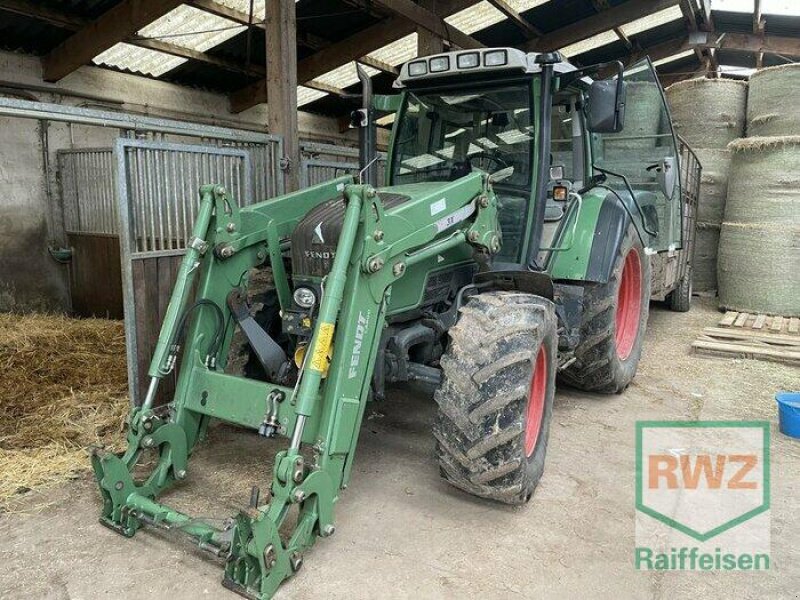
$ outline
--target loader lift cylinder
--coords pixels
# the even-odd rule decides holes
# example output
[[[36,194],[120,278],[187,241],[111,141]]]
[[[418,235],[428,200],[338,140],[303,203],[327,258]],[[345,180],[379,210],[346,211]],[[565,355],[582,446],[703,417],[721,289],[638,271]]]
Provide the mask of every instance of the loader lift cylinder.
[[[320,385],[322,375],[326,368],[327,356],[333,336],[336,320],[342,303],[344,287],[346,283],[348,266],[355,242],[361,209],[361,198],[359,194],[347,194],[347,205],[336,255],[330,272],[325,279],[325,286],[318,317],[318,325],[308,349],[308,358],[304,362],[306,367],[301,374],[301,381],[298,393],[296,411],[298,416],[290,445],[290,455],[299,451],[306,419],[312,414]],[[374,190],[369,188],[368,194],[374,194]]]

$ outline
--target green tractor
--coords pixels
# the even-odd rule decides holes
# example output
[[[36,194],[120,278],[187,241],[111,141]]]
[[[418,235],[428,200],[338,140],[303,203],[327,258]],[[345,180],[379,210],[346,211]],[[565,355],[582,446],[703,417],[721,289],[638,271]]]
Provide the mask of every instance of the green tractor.
[[[183,531],[224,563],[223,585],[249,598],[266,600],[297,570],[316,539],[334,534],[334,510],[349,479],[366,404],[383,399],[387,384],[415,381],[434,385],[438,412],[433,428],[441,477],[468,493],[509,504],[528,502],[543,474],[556,380],[591,392],[621,393],[634,377],[642,351],[650,294],[650,255],[679,251],[683,244],[683,212],[678,151],[661,89],[648,60],[625,72],[619,62],[577,69],[555,54],[530,54],[505,48],[445,53],[415,60],[402,67],[395,96],[374,96],[364,75],[363,109],[354,115],[362,131],[362,172],[360,180],[347,176],[241,209],[218,185],[201,188],[198,217],[181,266],[149,371],[150,385],[145,399],[129,414],[128,449],[123,455],[96,452],[92,461],[104,502],[101,523],[128,537],[145,525]],[[190,476],[189,457],[213,418],[251,429],[266,437],[285,436],[289,444],[276,455],[269,489],[252,488],[249,502],[220,528],[158,503],[159,494]],[[395,114],[383,187],[376,187],[374,122],[380,111]],[[168,404],[155,403],[159,382],[178,368],[176,392]],[[249,358],[242,373],[233,373],[234,335],[246,339]],[[672,295],[688,288],[677,280]]]

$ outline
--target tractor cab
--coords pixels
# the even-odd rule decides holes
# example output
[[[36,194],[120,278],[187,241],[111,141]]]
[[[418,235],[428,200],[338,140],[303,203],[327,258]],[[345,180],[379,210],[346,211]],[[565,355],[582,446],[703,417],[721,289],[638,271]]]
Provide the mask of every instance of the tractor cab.
[[[559,53],[527,54],[513,48],[445,53],[415,60],[404,65],[395,86],[402,90],[388,158],[386,180],[389,186],[452,181],[478,169],[489,175],[498,201],[503,246],[494,260],[494,268],[547,271],[556,276],[584,280],[586,275],[566,268],[560,254],[568,254],[574,246],[575,226],[584,211],[598,210],[607,197],[616,206],[608,211],[622,214],[634,222],[645,246],[654,252],[681,246],[681,216],[676,145],[661,89],[648,59],[623,74],[620,63],[578,69],[564,60]],[[590,79],[609,71],[609,79]],[[585,201],[584,195],[593,194],[597,199]]]

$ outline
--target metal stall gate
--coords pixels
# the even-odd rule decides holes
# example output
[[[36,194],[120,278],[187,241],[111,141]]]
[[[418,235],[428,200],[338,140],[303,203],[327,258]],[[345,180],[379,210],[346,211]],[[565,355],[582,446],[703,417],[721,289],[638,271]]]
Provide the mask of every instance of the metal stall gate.
[[[318,184],[347,174],[351,174],[357,177],[359,172],[358,149],[350,147],[310,142],[301,142],[300,146],[302,157],[300,179],[302,188]],[[378,186],[384,185],[386,158],[386,153],[379,153],[377,162],[378,180]]]
[[[128,354],[129,385],[132,403],[144,396],[150,358],[155,348],[162,320],[165,314],[174,282],[198,209],[200,184],[211,183],[223,185],[238,204],[242,206],[253,203],[251,157],[245,149],[221,148],[198,145],[179,145],[160,142],[119,139],[115,147],[116,175],[126,338]],[[174,389],[174,373],[172,378],[164,378],[160,391],[167,399]]]
[[[91,316],[122,319],[123,313],[118,218],[114,190],[114,172],[113,151],[109,148],[76,150],[58,150],[57,155],[57,170],[61,191],[65,236],[73,254],[69,264],[70,292],[73,312],[81,316]]]

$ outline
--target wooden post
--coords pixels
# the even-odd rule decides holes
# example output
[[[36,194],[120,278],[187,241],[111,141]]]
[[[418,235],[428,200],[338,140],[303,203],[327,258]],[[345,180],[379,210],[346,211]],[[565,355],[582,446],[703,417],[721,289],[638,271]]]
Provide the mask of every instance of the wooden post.
[[[300,188],[300,157],[298,133],[297,84],[296,12],[294,0],[271,0],[266,3],[266,49],[268,104],[268,127],[271,134],[282,136],[284,141],[284,157],[289,166],[284,172],[285,191],[290,192]]]
[[[417,53],[418,56],[425,56],[444,52],[444,43],[442,38],[426,29],[419,27],[417,31],[418,42],[417,43],[418,48]]]

